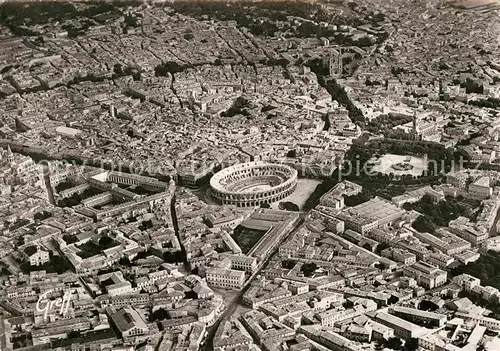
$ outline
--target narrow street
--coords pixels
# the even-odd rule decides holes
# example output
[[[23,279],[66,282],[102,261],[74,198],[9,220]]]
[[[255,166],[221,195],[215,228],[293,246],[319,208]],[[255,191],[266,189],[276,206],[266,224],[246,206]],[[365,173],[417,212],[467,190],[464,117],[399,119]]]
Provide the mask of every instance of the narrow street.
[[[174,232],[179,242],[181,247],[183,260],[183,265],[185,270],[189,275],[191,271],[186,259],[186,252],[181,240],[179,232],[179,228],[176,210],[175,207],[176,199],[175,195],[174,195],[171,200],[171,208],[170,208],[173,227],[174,227]]]
[[[50,171],[49,166],[46,164],[44,164],[43,167],[43,176],[49,202],[53,205],[55,205],[55,202],[53,190],[50,181],[50,175],[49,177]]]
[[[237,308],[241,303],[241,298],[249,288],[254,278],[259,275],[262,270],[266,267],[270,259],[277,253],[277,248],[259,267],[256,271],[247,281],[244,286],[240,291],[231,301],[226,307],[225,311],[219,317],[215,323],[211,327],[207,328],[207,336],[204,344],[202,349],[206,351],[210,351],[214,349],[213,346],[214,337],[218,327],[223,320],[233,315]],[[285,236],[282,241],[283,242],[299,228],[304,222],[304,218],[308,213],[304,213],[298,222],[288,235]]]
[[[11,317],[6,313],[4,313],[0,312],[0,350],[6,350],[5,330],[5,320]]]
[[[213,344],[215,334],[221,322],[227,318],[232,316],[241,302],[241,298],[248,289],[251,284],[247,284],[230,302],[226,307],[225,311],[221,314],[215,323],[207,329],[207,336],[204,344],[202,348],[203,350],[210,351],[214,349]]]
[[[495,237],[498,235],[497,230],[497,226],[499,222],[500,218],[500,210],[498,210],[495,217],[494,221],[489,233],[489,237]]]

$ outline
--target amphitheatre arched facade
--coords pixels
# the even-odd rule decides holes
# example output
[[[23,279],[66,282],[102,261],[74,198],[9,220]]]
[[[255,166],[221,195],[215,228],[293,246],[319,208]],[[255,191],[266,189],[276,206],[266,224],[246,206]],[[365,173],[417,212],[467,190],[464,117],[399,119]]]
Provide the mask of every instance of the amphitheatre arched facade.
[[[210,181],[211,190],[212,196],[222,204],[235,205],[239,207],[250,207],[259,206],[265,203],[269,204],[283,199],[292,194],[297,186],[298,178],[298,172],[293,168],[286,165],[263,162],[248,162],[235,165],[224,169],[215,174]]]

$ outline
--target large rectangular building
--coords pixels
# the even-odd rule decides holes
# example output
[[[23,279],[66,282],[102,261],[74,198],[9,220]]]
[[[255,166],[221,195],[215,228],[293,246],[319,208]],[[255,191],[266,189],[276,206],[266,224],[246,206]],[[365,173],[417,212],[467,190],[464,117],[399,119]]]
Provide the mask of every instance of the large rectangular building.
[[[403,267],[403,274],[410,277],[414,278],[418,284],[428,289],[433,289],[433,288],[441,286],[445,284],[447,279],[447,272],[440,269],[432,265],[425,262],[419,262],[409,266]]]
[[[110,317],[123,338],[127,338],[134,337],[146,334],[149,329],[142,318],[137,311],[130,307],[126,307],[117,311],[110,307],[107,308],[107,312]]]
[[[380,312],[376,314],[375,319],[378,322],[393,329],[395,336],[405,339],[414,338],[418,338],[426,330],[418,326],[405,320],[390,314],[384,312]]]
[[[414,308],[410,308],[399,306],[396,306],[389,308],[389,313],[402,318],[406,320],[413,322],[423,322],[431,326],[435,326],[440,327],[444,326],[447,320],[446,315],[425,311],[419,310]]]
[[[460,287],[466,291],[471,291],[476,287],[481,285],[481,283],[480,279],[479,279],[467,274],[462,274],[452,278],[452,281],[460,286]]]
[[[231,289],[238,290],[242,288],[244,284],[245,280],[245,272],[236,270],[220,268],[209,268],[206,272],[206,276],[207,284],[211,286],[226,289]]]
[[[323,206],[332,207],[336,209],[340,209],[344,207],[344,196],[351,196],[359,194],[363,188],[359,185],[346,180],[344,180],[336,185],[329,191],[321,197],[319,203]]]
[[[455,315],[456,317],[464,319],[466,321],[472,321],[476,323],[489,329],[499,331],[500,329],[500,320],[495,319],[490,317],[487,317],[466,312],[457,312]]]
[[[399,208],[394,204],[390,201],[387,200],[380,197],[376,197],[366,202],[361,204],[350,209],[352,213],[369,219],[373,221],[377,221],[380,227],[388,226],[390,224],[402,218],[405,213],[405,211]]]
[[[349,208],[341,213],[338,218],[344,221],[346,229],[351,229],[360,233],[363,234],[371,230],[382,227],[387,227],[402,219],[406,212],[398,207],[390,201],[384,199],[376,196],[375,198],[356,206]]]

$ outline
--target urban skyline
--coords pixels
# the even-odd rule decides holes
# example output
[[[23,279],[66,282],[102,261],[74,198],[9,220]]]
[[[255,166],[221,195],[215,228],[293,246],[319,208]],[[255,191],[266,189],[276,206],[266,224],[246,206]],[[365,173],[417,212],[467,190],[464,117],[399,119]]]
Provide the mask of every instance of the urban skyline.
[[[500,350],[500,221],[500,5],[499,1],[395,0],[269,1],[0,1],[0,350],[165,351],[171,350],[262,351],[447,351]]]

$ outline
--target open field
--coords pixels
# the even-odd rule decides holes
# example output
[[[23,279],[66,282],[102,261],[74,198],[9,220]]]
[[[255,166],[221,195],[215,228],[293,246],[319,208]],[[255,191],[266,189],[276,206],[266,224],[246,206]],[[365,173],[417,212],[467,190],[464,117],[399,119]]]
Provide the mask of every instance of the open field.
[[[317,185],[321,183],[321,181],[314,179],[300,178],[298,182],[297,186],[294,192],[289,196],[282,200],[282,202],[291,202],[299,206],[299,209],[303,209],[304,204],[309,197],[314,191],[316,189]],[[278,209],[279,202],[275,202],[270,207],[274,209]]]

